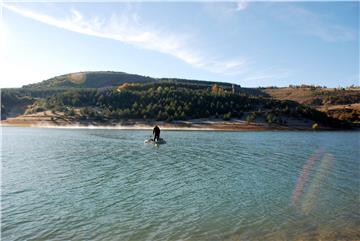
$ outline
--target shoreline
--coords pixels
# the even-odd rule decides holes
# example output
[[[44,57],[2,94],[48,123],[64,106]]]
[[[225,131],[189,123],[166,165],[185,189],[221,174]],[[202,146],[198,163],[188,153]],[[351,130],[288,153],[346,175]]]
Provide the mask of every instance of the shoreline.
[[[138,119],[104,119],[100,121],[95,119],[87,118],[79,119],[72,116],[68,116],[61,112],[44,111],[33,114],[25,114],[3,120],[0,121],[0,126],[14,126],[23,127],[46,128],[88,129],[107,129],[130,130],[152,130],[155,125],[159,125],[162,130],[175,131],[315,131],[313,130],[319,131],[356,130],[360,130],[359,128],[348,129],[340,128],[334,128],[322,125],[316,125],[316,128],[313,128],[314,122],[304,119],[290,118],[286,118],[286,124],[273,123],[271,124],[267,123],[264,118],[259,118],[252,122],[248,122],[244,119],[234,118],[227,120],[212,118],[202,118],[185,120],[167,121],[162,121]]]
[[[277,130],[280,128],[272,128],[264,126],[257,124],[235,124],[231,122],[227,123],[210,123],[212,124],[204,123],[198,123],[184,124],[174,123],[152,122],[151,124],[138,122],[134,123],[121,123],[115,124],[91,123],[93,124],[85,123],[75,123],[63,125],[59,125],[47,123],[40,122],[34,123],[12,123],[7,122],[3,123],[0,123],[0,127],[21,127],[44,128],[49,128],[72,129],[106,129],[129,130],[152,130],[154,125],[159,125],[162,130],[173,131],[258,131],[273,130]]]
[[[238,131],[236,132],[247,131],[315,131],[313,128],[303,125],[294,125],[290,126],[278,125],[270,125],[266,123],[247,123],[241,120],[231,120],[227,121],[213,120],[201,120],[179,121],[170,122],[158,121],[143,121],[135,120],[131,121],[111,122],[107,123],[91,121],[81,122],[59,122],[46,120],[33,120],[14,118],[0,121],[0,127],[21,127],[44,128],[75,129],[103,129],[126,130],[152,130],[154,125],[159,125],[162,130],[171,131]],[[337,129],[326,127],[319,127],[315,130],[317,131],[342,131],[346,129]],[[357,128],[352,130],[358,130]]]
[[[153,126],[126,125],[118,125],[114,126],[102,125],[94,126],[96,125],[30,125],[8,124],[0,124],[0,127],[19,127],[53,129],[98,129],[121,130],[135,130],[133,131],[140,130],[138,131],[145,130],[152,130]],[[282,129],[270,128],[232,128],[210,127],[171,127],[165,126],[160,125],[161,130],[168,131],[231,131],[229,132],[236,131],[276,131]],[[305,129],[283,129],[284,131],[289,130],[287,131],[294,130],[292,131],[303,130],[307,130]]]

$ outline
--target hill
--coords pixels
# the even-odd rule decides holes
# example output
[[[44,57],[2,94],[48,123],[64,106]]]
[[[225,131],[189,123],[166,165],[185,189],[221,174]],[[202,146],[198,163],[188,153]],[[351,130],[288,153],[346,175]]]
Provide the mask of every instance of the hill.
[[[147,83],[164,82],[168,81],[190,85],[196,85],[206,87],[213,85],[214,83],[219,85],[225,88],[232,88],[233,84],[229,83],[208,81],[200,80],[182,79],[176,78],[154,78],[135,74],[131,74],[123,72],[105,71],[88,71],[84,72],[78,72],[66,74],[54,77],[44,81],[37,83],[27,85],[23,86],[24,89],[28,89],[37,90],[46,89],[77,88],[101,88],[116,87],[124,83]]]
[[[320,87],[303,85],[301,86],[294,86],[282,88],[265,88],[264,92],[268,94],[272,97],[281,100],[292,100],[302,104],[306,104],[312,106],[336,105],[343,104],[351,104],[360,103],[360,88],[353,87],[347,88],[332,88]]]
[[[283,100],[291,100],[301,104],[307,105],[320,111],[325,113],[333,118],[360,124],[360,88],[356,87],[342,88],[330,88],[315,86],[301,85],[303,86],[292,86],[284,88],[265,88],[264,92],[274,99]]]
[[[302,87],[282,88],[245,88],[229,83],[169,78],[154,78],[120,72],[102,72],[79,72],[58,76],[42,82],[25,86],[15,89],[3,89],[1,99],[2,119],[20,116],[25,120],[31,116],[35,116],[39,120],[44,117],[51,120],[62,119],[66,122],[71,123],[107,125],[111,123],[130,120],[155,121],[188,121],[201,118],[216,120],[238,120],[248,123],[262,123],[272,128],[291,128],[298,126],[332,128],[343,128],[358,125],[359,116],[357,112],[338,115],[335,109],[329,109],[329,105],[342,103],[351,104],[360,102],[358,90],[332,90],[325,88]]]
[[[81,72],[71,73],[54,77],[39,83],[32,84],[23,86],[23,88],[40,89],[59,88],[63,87],[68,88],[70,87],[75,88],[97,88],[112,87],[117,86],[126,82],[134,82],[141,83],[152,82],[156,82],[157,80],[153,78],[134,74],[130,74],[122,72],[102,71],[90,71],[86,72]]]

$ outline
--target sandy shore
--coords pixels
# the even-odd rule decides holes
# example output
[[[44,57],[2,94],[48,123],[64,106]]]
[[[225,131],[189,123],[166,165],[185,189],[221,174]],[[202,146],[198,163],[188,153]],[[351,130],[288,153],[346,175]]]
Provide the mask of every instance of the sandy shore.
[[[259,124],[252,124],[228,122],[208,122],[204,123],[180,122],[173,123],[161,122],[153,122],[133,121],[114,123],[115,122],[109,123],[85,122],[63,123],[56,123],[48,121],[22,121],[18,120],[6,120],[1,122],[1,126],[21,126],[26,127],[49,128],[82,128],[117,129],[142,130],[148,130],[152,129],[155,125],[159,125],[162,130],[202,130],[235,131],[269,130],[274,129],[274,128]]]
[[[91,120],[85,120],[79,121],[73,118],[65,116],[61,113],[44,112],[28,115],[21,115],[14,118],[10,118],[1,121],[1,126],[19,126],[45,128],[92,128],[115,129],[144,130],[152,129],[154,125],[159,125],[162,130],[186,130],[223,131],[253,131],[276,130],[312,130],[311,123],[307,123],[297,120],[289,121],[289,124],[285,125],[274,124],[270,125],[261,121],[252,123],[247,123],[246,121],[239,119],[232,119],[227,121],[216,119],[197,119],[185,121],[174,121],[170,122],[158,121],[136,120],[107,120],[102,122]],[[331,128],[320,127],[320,129],[328,130]]]

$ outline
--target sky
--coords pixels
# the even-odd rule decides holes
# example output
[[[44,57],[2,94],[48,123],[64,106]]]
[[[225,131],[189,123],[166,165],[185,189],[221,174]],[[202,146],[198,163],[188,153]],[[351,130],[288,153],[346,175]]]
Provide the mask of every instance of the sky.
[[[154,77],[168,77],[194,79],[235,83],[245,87],[272,86],[283,86],[305,84],[311,84],[332,87],[359,85],[359,2],[257,2],[249,1],[227,2],[112,2],[105,3],[95,2],[73,2],[41,1],[33,2],[0,0],[0,88],[16,87],[45,80],[55,76],[72,72],[87,71],[119,71]]]

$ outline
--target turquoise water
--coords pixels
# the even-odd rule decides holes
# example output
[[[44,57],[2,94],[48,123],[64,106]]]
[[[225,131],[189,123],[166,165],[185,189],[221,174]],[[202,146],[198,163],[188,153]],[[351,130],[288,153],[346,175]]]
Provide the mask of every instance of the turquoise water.
[[[162,136],[168,143],[159,147],[143,144],[144,139],[148,138],[150,131],[101,130],[87,129],[48,129],[4,127],[2,131],[2,183],[1,222],[2,240],[232,240],[360,240],[359,172],[359,132],[221,132],[163,131]]]

